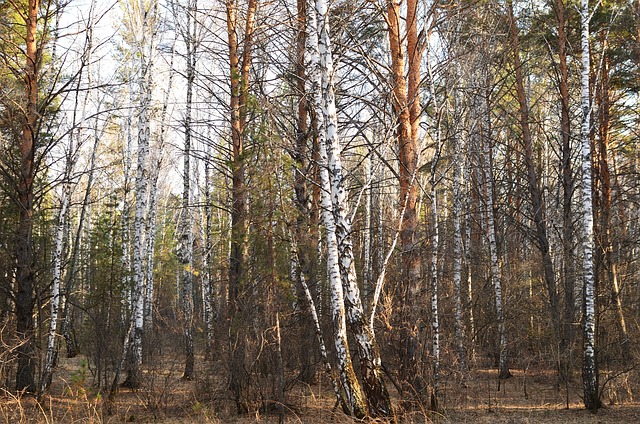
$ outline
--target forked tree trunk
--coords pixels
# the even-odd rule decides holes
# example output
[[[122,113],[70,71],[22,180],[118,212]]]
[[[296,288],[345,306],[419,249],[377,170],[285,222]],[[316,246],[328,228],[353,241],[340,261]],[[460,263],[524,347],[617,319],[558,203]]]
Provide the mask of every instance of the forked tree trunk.
[[[419,330],[415,324],[414,300],[418,291],[421,269],[417,230],[418,224],[417,210],[418,188],[414,181],[417,168],[417,135],[420,111],[419,96],[420,66],[422,51],[418,46],[417,17],[417,0],[408,0],[406,8],[406,34],[402,34],[401,16],[402,0],[387,0],[387,19],[391,59],[391,71],[393,95],[392,106],[396,125],[399,165],[399,194],[400,204],[407,203],[404,208],[403,225],[400,236],[401,242],[403,276],[400,285],[400,298],[401,306],[400,315],[401,327],[400,370],[401,388],[405,397],[416,397],[419,402],[424,396],[424,382],[419,371],[417,350],[419,342],[417,334]],[[406,37],[407,43],[406,54],[402,43]],[[408,68],[405,72],[405,61]]]
[[[335,224],[335,229],[338,246],[339,264],[348,324],[357,344],[362,376],[362,383],[369,409],[369,414],[374,417],[389,416],[392,412],[390,400],[382,374],[380,354],[376,339],[367,323],[357,283],[351,234],[351,224],[347,210],[346,191],[340,154],[341,149],[338,134],[337,114],[333,82],[334,71],[329,27],[328,6],[326,0],[316,0],[315,7],[317,22],[320,73],[322,98],[321,110],[326,138],[321,137],[321,142],[325,142],[328,162],[332,212]]]
[[[337,137],[337,125],[335,113],[335,101],[333,93],[332,66],[328,29],[327,6],[325,0],[308,0],[307,5],[307,28],[309,59],[309,77],[317,121],[322,211],[322,219],[324,224],[327,255],[327,272],[332,295],[331,302],[334,331],[334,341],[345,402],[350,414],[358,418],[362,418],[367,415],[366,399],[354,371],[348,346],[344,289],[341,272],[341,262],[333,197],[337,195],[330,172],[334,172],[329,154],[334,137]]]

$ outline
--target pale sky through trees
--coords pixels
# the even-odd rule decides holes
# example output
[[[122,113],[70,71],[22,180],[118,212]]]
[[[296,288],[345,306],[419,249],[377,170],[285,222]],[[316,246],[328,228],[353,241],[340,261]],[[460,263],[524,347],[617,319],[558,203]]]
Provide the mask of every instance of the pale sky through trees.
[[[317,407],[321,421],[329,414],[410,422],[488,407],[490,411],[539,410],[559,418],[560,408],[627,407],[640,389],[640,243],[640,0],[492,0],[451,2],[411,0],[0,0],[0,418],[7,416],[3,392],[22,408],[19,392],[64,399],[71,390],[124,422],[133,417],[192,417],[205,410],[216,420],[276,414],[281,423]]]

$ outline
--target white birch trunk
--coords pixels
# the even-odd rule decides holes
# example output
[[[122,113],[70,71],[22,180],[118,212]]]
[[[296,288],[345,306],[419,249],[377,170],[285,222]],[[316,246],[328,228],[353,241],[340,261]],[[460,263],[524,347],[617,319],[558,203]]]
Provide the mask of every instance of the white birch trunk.
[[[212,266],[212,245],[211,236],[212,222],[211,199],[211,166],[209,160],[210,156],[210,147],[207,145],[206,159],[204,161],[204,186],[205,206],[204,204],[205,213],[204,244],[205,248],[203,261],[204,261],[203,289],[204,295],[204,318],[206,334],[205,346],[205,357],[211,359],[213,348],[215,303],[215,291],[213,285],[211,266]]]
[[[435,174],[435,163],[438,162],[434,160],[432,170],[431,193],[431,202],[433,225],[433,233],[431,239],[431,262],[430,266],[431,270],[430,286],[431,290],[432,338],[432,348],[433,390],[431,396],[431,409],[437,412],[438,408],[440,363],[440,333],[439,320],[438,297],[438,260],[439,238],[438,207]]]
[[[333,212],[332,187],[329,171],[328,143],[329,133],[337,131],[334,119],[332,128],[327,128],[327,122],[325,118],[332,110],[335,118],[335,104],[332,96],[324,92],[327,86],[332,90],[331,81],[328,77],[332,71],[326,68],[332,65],[330,47],[327,43],[328,37],[325,26],[328,22],[326,2],[322,0],[307,0],[307,15],[309,66],[309,74],[314,107],[318,117],[319,161],[321,188],[322,219],[325,229],[327,257],[327,271],[331,292],[331,301],[334,330],[334,341],[344,396],[350,414],[360,418],[367,415],[364,396],[355,375],[348,346],[344,294],[340,269],[335,217]]]
[[[50,307],[50,321],[45,361],[42,376],[38,393],[41,395],[46,389],[49,386],[56,354],[55,343],[56,336],[60,302],[60,285],[62,270],[62,261],[64,240],[70,200],[71,189],[69,180],[71,177],[70,172],[65,172],[65,180],[61,200],[61,204],[56,231],[55,242],[53,256],[53,270]],[[72,167],[71,158],[67,157],[67,170],[70,171]]]
[[[462,289],[462,225],[461,220],[463,203],[460,176],[461,178],[463,163],[462,153],[465,149],[464,142],[456,143],[454,147],[453,192],[453,274],[454,298],[454,331],[456,342],[456,351],[458,362],[458,368],[464,379],[468,369],[466,355],[464,325],[462,316],[463,312]]]
[[[389,416],[392,412],[389,396],[382,375],[380,355],[375,338],[367,324],[357,282],[351,234],[351,223],[348,216],[346,194],[343,171],[340,154],[341,150],[338,133],[338,125],[333,78],[334,74],[329,27],[328,5],[326,0],[316,0],[315,9],[318,21],[317,26],[320,76],[322,96],[320,119],[324,121],[324,127],[327,139],[319,138],[324,143],[328,162],[328,173],[330,188],[330,197],[339,257],[338,258],[348,322],[358,346],[363,385],[367,398],[370,416]]]
[[[583,258],[584,290],[583,367],[582,374],[583,382],[584,404],[586,408],[595,412],[600,406],[596,349],[595,283],[593,256],[594,236],[592,198],[592,166],[590,136],[590,129],[591,97],[589,84],[590,68],[590,48],[589,33],[590,9],[588,0],[581,0],[581,36],[582,58],[581,81],[581,108],[582,114],[581,137],[582,179],[583,232]]]
[[[122,254],[121,258],[122,276],[122,284],[124,291],[122,298],[122,323],[126,322],[132,309],[132,301],[131,297],[132,289],[131,285],[130,240],[130,208],[129,197],[132,163],[133,133],[133,120],[134,90],[133,83],[129,83],[129,105],[127,118],[125,124],[127,137],[123,149],[123,186],[122,223]]]
[[[191,153],[192,129],[191,125],[192,117],[193,88],[195,76],[195,32],[196,28],[195,17],[190,16],[196,12],[197,2],[189,0],[186,12],[186,28],[181,29],[183,39],[186,46],[186,59],[187,63],[186,76],[187,83],[186,92],[186,106],[184,126],[185,136],[183,156],[183,182],[182,205],[180,224],[180,241],[178,249],[178,258],[182,266],[181,274],[182,300],[184,324],[185,356],[185,367],[182,379],[189,380],[193,379],[194,366],[193,315],[194,311],[193,290],[193,239],[192,222],[190,206],[191,188],[190,182],[191,176],[191,166],[190,159]]]
[[[300,282],[307,301],[314,326],[315,333],[318,343],[321,357],[324,364],[325,371],[332,385],[337,402],[345,409],[349,409],[342,395],[341,389],[336,380],[328,355],[315,302],[312,295],[305,278],[304,272],[300,268],[300,262],[298,258],[298,251],[294,241],[291,264],[292,266],[292,276],[296,280]]]
[[[192,223],[190,207],[190,150],[191,138],[190,131],[191,109],[190,105],[191,89],[188,87],[187,114],[185,126],[184,166],[181,220],[180,226],[181,232],[179,251],[179,259],[182,266],[181,274],[182,292],[182,302],[184,318],[184,328],[186,363],[183,378],[188,380],[192,378],[193,368],[193,333],[192,329],[193,323],[193,244]]]
[[[463,231],[465,240],[464,247],[464,259],[466,275],[466,285],[467,289],[466,308],[468,312],[469,329],[470,337],[469,341],[471,349],[470,354],[471,362],[475,361],[476,352],[475,345],[475,325],[473,309],[474,304],[473,297],[471,253],[471,227],[470,204],[470,193],[471,163],[469,150],[467,147],[467,154],[464,163],[464,190],[466,194],[464,202],[464,226]]]
[[[435,149],[431,167],[430,183],[431,189],[431,210],[433,230],[431,242],[431,279],[430,283],[431,293],[432,333],[433,380],[431,398],[431,409],[437,412],[439,399],[440,359],[440,334],[438,300],[438,263],[439,237],[439,230],[437,187],[438,180],[437,175],[437,167],[440,157],[440,153],[442,146],[442,137],[441,128],[442,110],[437,100],[433,72],[430,59],[427,63],[427,67],[430,83],[430,88],[434,103],[434,107],[437,112],[436,121]],[[427,45],[431,42],[428,40]]]
[[[69,232],[70,225],[68,216],[70,207],[72,188],[72,174],[74,169],[76,157],[76,148],[81,145],[81,129],[76,129],[76,124],[85,122],[88,99],[88,93],[84,94],[79,120],[76,120],[77,108],[79,104],[79,95],[83,72],[81,68],[76,87],[75,102],[76,109],[73,114],[73,127],[69,139],[69,148],[66,157],[63,185],[60,202],[60,209],[56,231],[53,259],[53,268],[50,311],[50,322],[45,361],[39,389],[39,396],[43,393],[51,382],[52,369],[57,355],[55,344],[60,308],[62,270],[63,266],[63,258],[64,238]],[[82,66],[86,68],[86,73],[88,80],[88,86],[91,87],[91,70],[89,65],[91,61],[91,55],[93,47],[93,35],[94,15],[96,0],[92,0],[87,25],[87,35],[82,58]],[[56,39],[57,35],[58,22],[56,22]],[[92,151],[92,158],[95,158],[95,151]],[[94,171],[92,162],[90,172]]]
[[[370,294],[373,277],[372,257],[371,253],[372,247],[372,218],[373,196],[373,180],[374,176],[373,163],[373,157],[374,153],[370,151],[366,159],[366,174],[365,179],[369,185],[365,193],[365,225],[363,245],[364,245],[363,260],[363,284],[365,295],[366,297],[369,292]]]
[[[147,158],[149,153],[150,135],[150,118],[152,83],[151,75],[153,54],[155,49],[155,21],[157,10],[157,5],[155,1],[147,6],[142,0],[138,3],[141,22],[141,30],[140,39],[136,41],[140,64],[140,71],[138,79],[139,93],[138,138],[135,189],[135,204],[132,273],[132,310],[130,319],[133,324],[133,330],[129,341],[131,345],[129,351],[131,358],[129,365],[126,385],[130,387],[139,387],[141,380],[140,367],[143,359],[144,301],[145,278],[144,263],[146,246],[144,233],[146,216],[148,209],[148,197],[149,171],[147,167]]]

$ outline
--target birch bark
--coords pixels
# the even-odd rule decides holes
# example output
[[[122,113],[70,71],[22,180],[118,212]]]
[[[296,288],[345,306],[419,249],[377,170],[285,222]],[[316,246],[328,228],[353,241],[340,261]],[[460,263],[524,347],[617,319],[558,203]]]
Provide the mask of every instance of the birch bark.
[[[326,136],[324,140],[328,163],[328,173],[331,197],[331,210],[334,218],[340,271],[347,317],[350,329],[353,333],[357,344],[362,375],[362,382],[371,417],[388,416],[392,413],[390,399],[382,375],[380,354],[376,339],[367,323],[357,283],[351,234],[351,223],[348,215],[343,170],[340,154],[341,148],[338,135],[338,127],[333,78],[334,74],[329,26],[328,6],[326,0],[316,0],[315,7],[317,22],[319,65],[322,97],[321,110]]]
[[[69,136],[69,144],[65,162],[65,167],[58,219],[54,247],[52,278],[50,313],[50,321],[45,360],[38,393],[39,397],[47,389],[51,382],[53,365],[58,354],[55,340],[57,333],[61,294],[61,283],[63,267],[63,253],[65,233],[69,234],[69,221],[68,217],[72,190],[72,174],[75,166],[76,154],[76,149],[81,143],[81,129],[75,129],[77,122],[77,110],[80,102],[79,98],[82,81],[82,71],[76,82],[75,106],[72,121],[73,128]],[[87,24],[87,35],[81,65],[86,71],[89,87],[91,87],[91,81],[90,64],[93,45],[93,16],[95,8],[96,0],[93,0],[90,7],[89,16]],[[84,122],[86,117],[86,108],[89,94],[85,93],[80,110],[79,123]]]
[[[145,223],[148,207],[148,197],[149,171],[147,167],[147,158],[149,153],[150,135],[150,114],[152,85],[151,74],[155,45],[157,6],[157,2],[153,1],[148,5],[142,0],[138,3],[141,33],[136,41],[136,48],[139,56],[140,70],[137,83],[140,97],[137,127],[138,131],[137,161],[136,166],[134,228],[132,269],[132,308],[130,320],[133,329],[129,343],[130,360],[128,366],[125,386],[133,388],[139,387],[141,383],[141,369],[143,355],[144,305],[145,274],[144,270],[145,248]]]
[[[464,378],[468,372],[467,355],[465,345],[465,337],[463,317],[462,284],[462,264],[463,260],[462,253],[462,206],[463,202],[462,191],[462,183],[461,179],[463,163],[463,153],[466,149],[465,142],[456,142],[454,148],[453,183],[453,273],[454,299],[454,331],[458,364],[458,368]]]
[[[182,266],[181,275],[183,307],[185,350],[185,367],[182,379],[191,380],[194,375],[194,364],[195,358],[193,334],[193,315],[194,311],[193,294],[193,242],[192,223],[190,205],[191,189],[190,182],[191,176],[190,164],[192,129],[191,125],[192,119],[193,85],[194,87],[196,60],[196,25],[195,14],[197,10],[197,1],[189,0],[186,12],[186,28],[182,29],[183,40],[186,46],[186,58],[187,63],[186,76],[187,83],[185,120],[184,125],[185,138],[183,156],[183,182],[182,205],[180,227],[181,234],[178,252],[179,259]]]
[[[334,341],[345,402],[351,415],[361,418],[367,415],[366,399],[354,371],[348,346],[345,304],[345,296],[342,278],[336,219],[334,212],[334,198],[337,194],[332,183],[336,177],[329,174],[336,171],[330,162],[329,151],[333,137],[337,135],[337,122],[335,114],[335,100],[333,96],[332,76],[333,72],[328,30],[327,6],[325,0],[307,0],[307,28],[310,84],[314,102],[314,108],[317,115],[317,126],[319,150],[319,164],[321,187],[321,197],[322,219],[324,224],[327,255],[327,272],[331,290],[331,301],[334,330]]]
[[[174,74],[173,70],[175,47],[175,38],[171,52],[169,69],[170,70],[161,113],[159,133],[155,153],[154,161],[152,165],[149,192],[149,214],[145,231],[147,238],[145,272],[145,281],[144,326],[146,332],[153,331],[154,295],[154,258],[156,235],[157,203],[158,201],[158,182],[160,170],[162,166],[167,126],[167,119],[169,102],[169,98],[173,84],[173,78]]]
[[[596,322],[595,299],[595,281],[593,257],[594,236],[593,223],[592,190],[592,161],[590,135],[591,131],[590,116],[591,112],[590,73],[590,42],[589,23],[591,16],[588,0],[581,0],[581,51],[582,55],[581,64],[581,108],[582,114],[581,135],[581,154],[582,164],[581,199],[583,210],[582,216],[583,230],[583,293],[584,298],[583,339],[583,366],[582,370],[583,390],[583,397],[585,408],[596,412],[601,405],[599,394],[598,373],[598,367],[596,353]]]

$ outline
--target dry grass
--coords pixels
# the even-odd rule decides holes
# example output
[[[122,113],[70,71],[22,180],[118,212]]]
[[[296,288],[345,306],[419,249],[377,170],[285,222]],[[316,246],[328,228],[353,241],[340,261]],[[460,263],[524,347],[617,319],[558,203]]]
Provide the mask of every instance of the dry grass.
[[[92,390],[81,359],[64,360],[58,369],[51,389],[41,402],[27,396],[17,396],[8,392],[0,393],[0,423],[83,423],[92,424],[138,422],[216,424],[278,423],[278,416],[257,412],[241,416],[236,415],[232,403],[227,396],[223,379],[217,376],[190,382],[181,380],[179,363],[174,359],[164,358],[145,370],[145,387],[135,391],[121,389],[109,412],[100,394]],[[604,400],[607,404],[596,416],[581,408],[579,381],[574,382],[568,396],[569,409],[565,390],[556,390],[554,373],[546,371],[536,372],[513,371],[513,378],[501,382],[499,391],[496,373],[491,370],[477,370],[462,384],[450,380],[441,387],[443,414],[433,414],[423,411],[405,412],[397,418],[400,423],[549,423],[586,424],[640,423],[640,403],[633,402],[629,381],[616,380],[605,393]],[[315,386],[298,387],[287,393],[287,423],[349,423],[354,422],[336,409],[328,385],[322,383]]]

